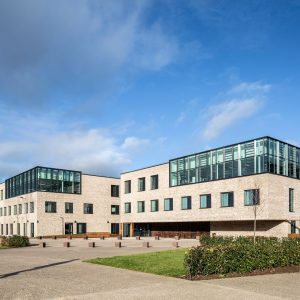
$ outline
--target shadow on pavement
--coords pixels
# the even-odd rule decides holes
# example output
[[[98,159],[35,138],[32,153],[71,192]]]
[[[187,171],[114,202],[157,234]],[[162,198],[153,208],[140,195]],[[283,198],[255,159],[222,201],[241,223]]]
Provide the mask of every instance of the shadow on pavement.
[[[17,275],[24,272],[28,272],[35,271],[41,269],[52,267],[59,265],[66,264],[75,261],[80,260],[78,259],[71,259],[73,260],[64,261],[50,264],[39,266],[29,269],[27,269],[10,273],[4,274],[0,274],[0,279],[2,279],[8,277]]]

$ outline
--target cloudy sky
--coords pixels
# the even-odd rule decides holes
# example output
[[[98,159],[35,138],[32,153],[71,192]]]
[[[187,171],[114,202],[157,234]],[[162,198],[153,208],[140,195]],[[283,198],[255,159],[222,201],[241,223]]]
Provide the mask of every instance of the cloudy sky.
[[[0,1],[0,180],[37,165],[81,170],[86,173],[117,176],[120,172],[167,161],[171,158],[264,135],[270,135],[299,145],[300,96],[300,0],[248,0],[244,1],[230,0],[150,0],[137,1],[131,0],[52,0]]]

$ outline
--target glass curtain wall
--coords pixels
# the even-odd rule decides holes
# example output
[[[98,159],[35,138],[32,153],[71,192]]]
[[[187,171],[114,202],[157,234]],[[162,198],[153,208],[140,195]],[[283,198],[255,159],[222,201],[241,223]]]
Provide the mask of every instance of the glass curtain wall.
[[[170,160],[169,164],[170,176],[170,186],[175,186],[236,177],[264,173],[273,173],[300,179],[300,148],[276,140],[269,137],[258,139],[217,149]]]
[[[10,198],[18,196],[36,191],[40,191],[62,193],[68,193],[81,194],[81,172],[72,171],[56,169],[40,167],[37,167],[32,169],[6,180],[5,182],[6,190],[5,188],[6,198]]]

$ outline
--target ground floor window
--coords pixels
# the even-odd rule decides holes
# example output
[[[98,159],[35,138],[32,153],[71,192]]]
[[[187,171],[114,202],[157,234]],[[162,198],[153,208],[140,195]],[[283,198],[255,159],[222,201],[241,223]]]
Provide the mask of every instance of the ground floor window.
[[[30,233],[31,237],[34,237],[35,233],[34,232],[34,223],[30,223],[30,227],[31,231],[30,229],[31,232]]]
[[[20,235],[20,223],[17,223],[17,235]]]
[[[13,224],[10,224],[10,235],[13,235],[14,234],[13,229]]]
[[[291,234],[296,234],[296,230],[297,226],[296,228],[296,222],[294,221],[292,221],[290,222],[291,226]]]
[[[65,234],[73,234],[73,223],[65,223]]]
[[[77,223],[77,234],[85,234],[87,232],[87,228],[86,223]]]
[[[111,234],[119,234],[119,224],[117,223],[111,223]]]

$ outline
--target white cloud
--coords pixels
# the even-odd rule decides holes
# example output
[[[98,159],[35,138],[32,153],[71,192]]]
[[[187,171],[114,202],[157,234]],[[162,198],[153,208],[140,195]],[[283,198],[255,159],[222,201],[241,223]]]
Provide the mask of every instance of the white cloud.
[[[264,84],[258,81],[256,82],[243,82],[235,86],[231,89],[229,90],[228,94],[238,94],[243,93],[241,94],[258,93],[266,93],[270,91],[271,89],[271,85],[269,84]]]
[[[208,121],[206,126],[203,132],[203,137],[208,140],[210,140],[217,137],[229,127],[238,121],[247,118],[251,116],[260,108],[261,104],[258,99],[246,99],[244,100],[232,100],[222,103],[211,108],[210,120]]]
[[[135,137],[126,137],[124,141],[122,145],[121,144],[121,149],[126,150],[131,150],[135,151],[144,146],[148,144],[149,142],[149,140],[147,139],[142,139]]]

